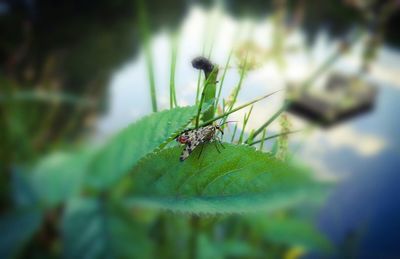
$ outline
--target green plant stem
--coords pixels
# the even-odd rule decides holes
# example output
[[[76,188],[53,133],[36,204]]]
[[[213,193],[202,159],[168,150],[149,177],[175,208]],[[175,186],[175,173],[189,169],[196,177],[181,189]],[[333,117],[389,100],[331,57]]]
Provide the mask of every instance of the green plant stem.
[[[242,70],[240,76],[239,82],[237,88],[237,90],[235,91],[233,100],[229,108],[230,109],[232,109],[233,105],[236,103],[237,99],[237,97],[241,89],[243,82],[245,74],[246,70],[247,72],[248,60],[248,51],[247,53],[244,62]]]
[[[205,100],[207,102],[211,100],[215,97],[215,90],[216,80],[218,72],[218,69],[216,65],[214,68],[208,76],[208,77],[205,82],[204,85],[199,105],[198,106],[198,110],[196,118],[196,122],[195,124],[197,129],[199,123],[202,107]],[[214,114],[214,106],[210,107],[209,111],[213,112],[211,113],[205,114],[205,120],[211,120]]]
[[[261,139],[263,140],[265,140],[260,142],[260,146],[259,150],[262,151],[263,147],[265,141],[266,129],[264,128]],[[254,143],[253,141],[250,145]]]
[[[264,96],[257,98],[247,103],[235,108],[230,110],[231,111],[226,112],[221,115],[214,117],[214,118],[204,122],[203,123],[198,126],[201,127],[202,127],[207,125],[219,119],[224,118],[228,115],[244,108],[253,104],[270,96],[276,93],[281,91],[281,89],[280,89]]]
[[[216,14],[214,17],[210,17],[209,19],[209,23],[207,27],[208,28],[212,28],[210,29],[212,30],[208,29],[210,40],[209,38],[210,44],[209,50],[208,53],[208,59],[210,59],[212,54],[213,49],[215,42],[215,37],[217,33],[218,28],[218,22],[219,18]]]
[[[235,124],[235,127],[231,138],[231,142],[233,142],[233,140],[234,140],[237,129],[237,124]]]
[[[290,103],[289,101],[285,101],[284,105],[267,121],[254,132],[253,137],[254,138],[264,130],[264,128],[268,127],[277,117],[289,107]],[[244,142],[247,144],[249,144],[249,139],[248,139]]]
[[[200,92],[201,78],[202,71],[200,71],[198,72],[198,76],[196,92],[195,104],[197,105],[199,102],[199,96]],[[205,37],[202,47],[202,51],[201,52],[203,57],[205,55],[205,51],[207,42],[207,37]],[[203,35],[207,35],[207,28],[208,22],[205,28],[206,28],[203,34]]]
[[[234,92],[234,96],[232,101],[229,105],[228,108],[228,112],[232,110],[233,107],[237,100],[237,97],[241,89],[241,88],[244,78],[245,73],[247,69],[247,65],[248,51],[247,53],[244,62],[239,81],[237,88],[235,88]],[[225,123],[227,119],[227,117],[225,117],[222,123]]]
[[[220,98],[223,85],[225,78],[230,62],[233,52],[233,47],[230,52],[226,63],[224,69],[221,80],[219,86],[217,97],[215,102],[215,106],[217,109],[218,103]]]
[[[198,98],[199,96],[200,88],[201,76],[201,72],[203,71],[199,71],[198,74],[197,86],[196,91],[195,103],[198,104],[199,102]]]
[[[241,143],[242,143],[243,138],[246,126],[251,114],[253,107],[252,105],[251,107],[248,114],[247,115],[245,114],[244,116],[243,125],[240,136],[238,142]]]
[[[197,127],[202,127],[208,125],[213,122],[220,119],[225,117],[230,114],[242,109],[257,102],[266,98],[278,92],[283,91],[280,89],[264,96],[260,97],[249,102],[233,109],[230,111],[216,117],[214,117],[214,118],[204,122]],[[170,138],[171,140],[176,138],[179,134],[179,133],[175,135],[174,135]],[[191,129],[193,129],[192,127]]]
[[[178,43],[177,39],[177,35],[174,33],[171,37],[171,60],[170,79],[170,109],[171,109],[177,106],[176,94],[175,87],[175,76],[176,64],[177,54],[178,46],[177,48]]]
[[[278,137],[287,135],[295,133],[302,131],[303,130],[296,130],[292,131],[284,132],[269,136],[270,137],[263,138],[259,140],[255,141],[254,141],[249,145],[254,145],[259,143],[263,143],[264,141]]]
[[[151,48],[149,30],[148,25],[148,21],[144,5],[143,0],[138,1],[139,9],[138,7],[139,13],[139,25],[142,39],[144,47],[144,51],[147,68],[149,80],[150,93],[152,105],[152,111],[156,113],[158,109],[157,106],[156,92],[154,72],[153,60]]]

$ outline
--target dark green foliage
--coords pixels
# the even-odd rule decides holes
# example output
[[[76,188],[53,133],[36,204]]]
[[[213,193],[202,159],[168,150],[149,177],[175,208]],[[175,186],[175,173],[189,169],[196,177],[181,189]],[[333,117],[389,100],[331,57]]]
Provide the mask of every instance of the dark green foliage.
[[[82,187],[85,172],[86,172],[89,161],[93,157],[94,149],[90,150],[84,150],[73,153],[62,152],[54,153],[44,158],[35,168],[32,173],[31,185],[41,204],[47,207],[55,206],[66,200],[79,194]]]
[[[38,228],[41,222],[42,218],[42,213],[39,209],[31,208],[26,208],[15,211],[1,217],[0,222],[0,228],[2,232],[2,235],[0,235],[0,258],[6,258],[15,257],[24,244],[27,243],[34,233]]]
[[[151,245],[144,232],[144,227],[136,221],[126,210],[100,199],[73,199],[68,204],[64,216],[62,226],[62,231],[64,246],[64,258],[149,258],[152,251]]]

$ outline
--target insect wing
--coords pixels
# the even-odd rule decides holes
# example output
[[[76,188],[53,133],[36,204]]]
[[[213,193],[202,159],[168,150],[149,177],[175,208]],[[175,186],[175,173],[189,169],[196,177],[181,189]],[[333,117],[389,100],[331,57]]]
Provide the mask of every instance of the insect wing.
[[[197,129],[189,132],[189,138],[186,142],[186,145],[183,150],[180,157],[180,161],[184,161],[192,152],[198,145],[202,143],[203,135],[201,129]]]

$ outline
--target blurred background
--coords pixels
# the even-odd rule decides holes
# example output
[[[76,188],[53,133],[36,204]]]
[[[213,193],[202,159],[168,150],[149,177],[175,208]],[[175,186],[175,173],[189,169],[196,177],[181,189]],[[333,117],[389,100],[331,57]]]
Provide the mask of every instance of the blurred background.
[[[231,55],[221,95],[226,101],[241,76],[238,68],[246,54],[250,63],[238,100],[240,104],[278,89],[287,89],[254,105],[244,135],[258,128],[279,109],[288,96],[295,96],[287,112],[269,128],[267,134],[272,135],[282,130],[308,129],[287,137],[287,151],[315,171],[319,178],[337,182],[328,198],[311,217],[313,224],[332,244],[337,251],[326,258],[400,258],[398,247],[400,224],[400,196],[397,191],[400,180],[400,119],[397,113],[400,109],[400,1],[355,0],[325,1],[310,0],[240,1],[136,1],[132,0],[96,1],[0,0],[0,186],[0,212],[5,214],[14,207],[13,171],[32,168],[45,154],[83,144],[98,145],[129,124],[154,111],[169,108],[170,61],[176,56],[175,80],[178,106],[192,105],[195,101],[199,72],[192,68],[191,59],[203,55],[223,68]],[[21,257],[45,257],[58,257],[57,252],[45,253],[47,242],[43,245],[37,235],[38,241],[30,242],[17,255]],[[312,251],[306,252],[295,242],[274,253],[290,258],[321,258]],[[238,131],[242,126],[245,109],[231,115],[231,119],[238,121]],[[203,241],[205,258],[215,258],[209,243]],[[149,88],[152,83],[155,87],[157,103],[152,103]],[[267,140],[263,150],[271,150],[275,142]],[[230,126],[224,141],[230,141],[234,125]],[[229,224],[241,217],[232,217],[222,224]],[[266,258],[259,255],[242,257]]]

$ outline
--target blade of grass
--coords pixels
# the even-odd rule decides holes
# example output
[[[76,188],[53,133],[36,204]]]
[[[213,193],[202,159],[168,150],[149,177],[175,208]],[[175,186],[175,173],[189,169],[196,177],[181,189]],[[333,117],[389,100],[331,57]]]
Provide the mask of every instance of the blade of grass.
[[[248,114],[247,115],[245,114],[244,116],[243,125],[240,136],[238,142],[238,143],[242,143],[243,138],[246,126],[251,114],[253,107],[254,106],[251,106]]]
[[[282,89],[280,89],[264,96],[257,98],[247,103],[235,108],[228,112],[223,113],[223,114],[216,117],[214,117],[214,118],[204,122],[197,127],[202,127],[208,125],[213,122],[220,119],[225,117],[230,114],[242,109],[253,104],[270,96],[271,96],[276,93],[282,91]],[[175,139],[179,134],[176,135],[170,138],[172,139]],[[192,129],[194,128],[190,128],[188,129]]]
[[[202,47],[201,55],[204,56],[205,54],[206,47],[207,43],[207,30],[208,32],[207,28],[209,27],[209,19],[207,19],[207,21],[206,25],[204,29],[203,35],[205,35]],[[199,71],[198,74],[197,86],[196,91],[196,96],[195,100],[196,106],[199,102],[199,98],[201,82],[202,75],[202,71]]]
[[[138,1],[139,19],[139,25],[142,41],[143,41],[145,58],[147,66],[148,75],[149,81],[150,93],[152,105],[152,111],[156,113],[158,109],[157,106],[156,92],[154,72],[153,60],[151,48],[149,28],[146,10],[144,5],[143,0]]]
[[[266,129],[264,128],[261,139],[264,140],[264,141],[261,141],[260,144],[259,150],[262,151],[264,143],[265,142]]]
[[[232,48],[230,52],[226,63],[224,69],[222,77],[220,82],[217,96],[215,104],[215,107],[217,107],[221,94],[222,89],[225,78],[230,62],[233,53],[233,49],[235,48]]]
[[[201,127],[202,127],[207,125],[213,122],[222,118],[226,118],[228,115],[244,108],[249,106],[274,94],[283,90],[281,89],[271,93],[255,99],[240,106],[230,110],[231,111],[226,112],[221,115],[214,117],[214,118],[204,122],[203,123],[198,126]]]
[[[249,145],[254,145],[256,144],[265,142],[267,140],[275,138],[282,136],[283,136],[299,132],[304,131],[302,130],[296,130],[292,131],[284,132],[269,136],[270,137],[263,138],[259,140],[255,141],[254,141]]]
[[[237,90],[235,92],[234,98],[231,104],[229,109],[233,109],[232,108],[236,102],[237,101],[237,97],[241,89],[243,82],[245,74],[246,70],[247,72],[248,60],[248,51],[247,53],[244,62],[243,67],[241,71],[239,82],[237,88]]]
[[[177,33],[172,33],[171,38],[171,59],[170,78],[170,109],[171,109],[177,106],[176,94],[175,87],[175,73],[177,56],[178,46]]]
[[[233,141],[235,137],[238,125],[237,127],[237,124],[235,124],[235,126],[231,139],[232,144],[233,142]]]
[[[249,139],[249,143],[253,143],[252,142],[254,138],[254,130],[253,128],[250,132],[248,139]]]
[[[254,132],[253,138],[254,138],[264,130],[264,128],[268,127],[279,115],[287,109],[289,105],[289,101],[286,101],[282,107],[268,120]],[[249,144],[249,139],[248,139],[244,142],[247,144]]]
[[[202,78],[201,73],[203,72],[199,71],[198,74],[197,84],[196,93],[195,101],[196,105],[199,103],[198,97],[199,97],[200,88],[201,76]]]
[[[211,20],[210,24],[212,25],[207,27],[210,28],[211,28],[210,35],[210,45],[207,58],[210,59],[212,54],[212,52],[215,42],[215,37],[217,33],[218,27],[219,29],[218,22],[219,18],[217,12],[213,18],[214,19],[209,19]]]
[[[237,97],[241,89],[241,88],[244,78],[245,73],[247,69],[247,63],[248,53],[247,51],[246,55],[240,77],[238,85],[234,93],[233,99],[228,108],[228,111],[232,110],[233,107],[237,100]],[[227,119],[227,117],[225,117],[223,121],[223,123],[225,123]]]

